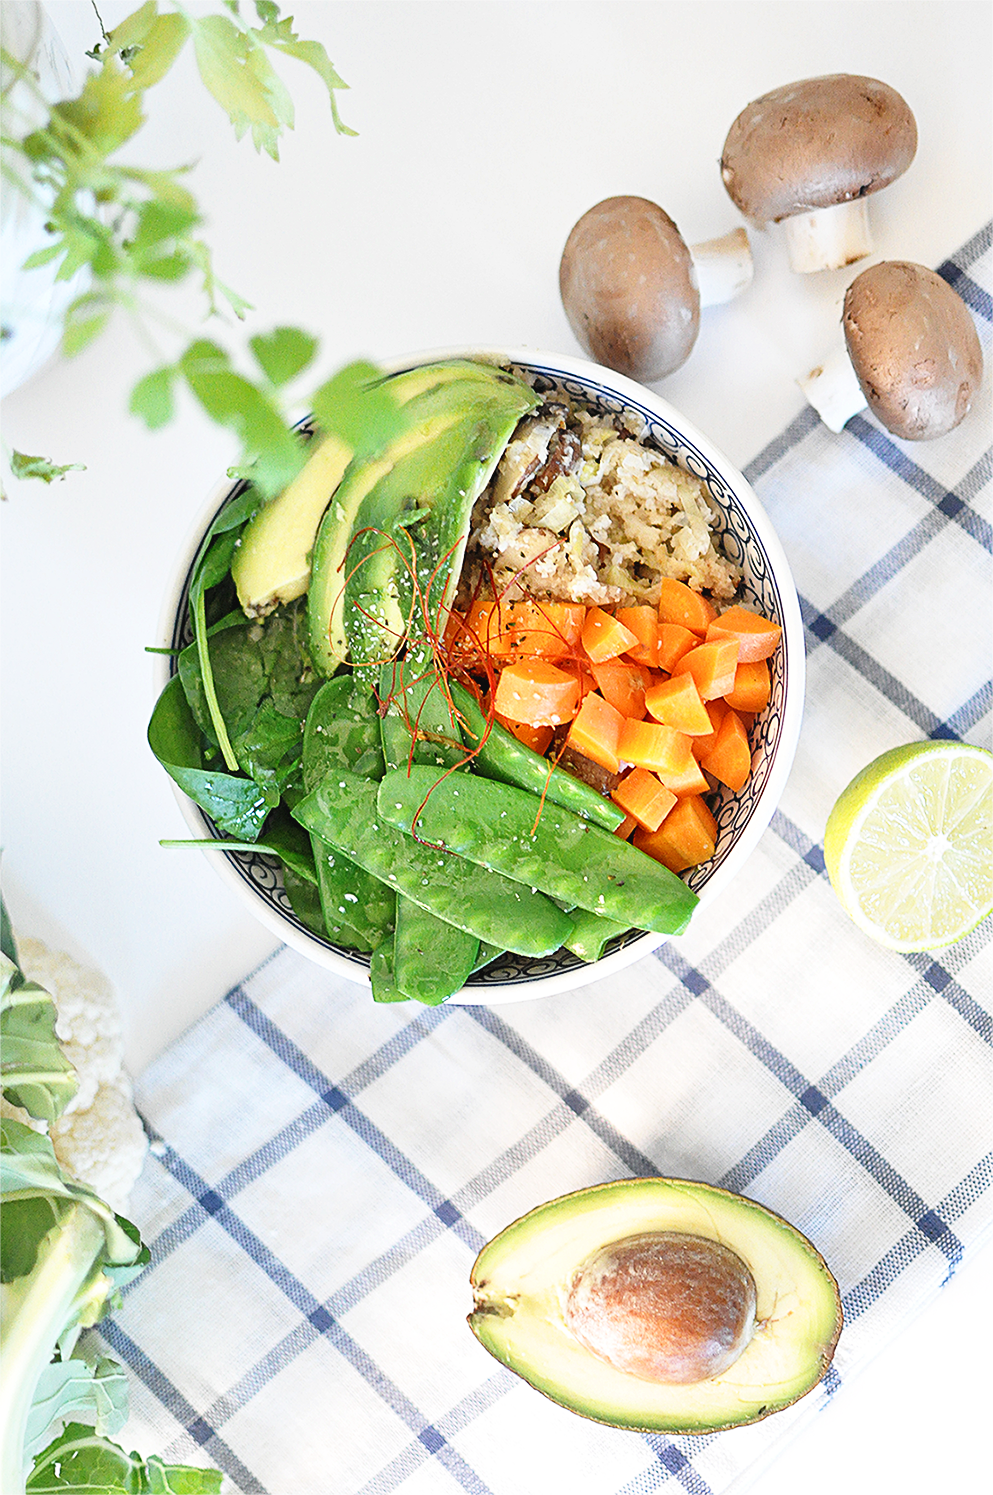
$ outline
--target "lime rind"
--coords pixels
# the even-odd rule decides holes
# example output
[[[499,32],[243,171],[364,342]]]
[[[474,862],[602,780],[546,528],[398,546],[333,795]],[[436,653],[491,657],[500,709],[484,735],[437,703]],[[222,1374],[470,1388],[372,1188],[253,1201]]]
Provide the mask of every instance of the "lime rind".
[[[843,907],[856,924],[881,945],[901,952],[926,951],[953,945],[973,930],[993,910],[993,755],[983,748],[956,742],[930,741],[905,745],[880,755],[856,776],[839,797],[829,817],[825,834],[825,860],[830,880]]]

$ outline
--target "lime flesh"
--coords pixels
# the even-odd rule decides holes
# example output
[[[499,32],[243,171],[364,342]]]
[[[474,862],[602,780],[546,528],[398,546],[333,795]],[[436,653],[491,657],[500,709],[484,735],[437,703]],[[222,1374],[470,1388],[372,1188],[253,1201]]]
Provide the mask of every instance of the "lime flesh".
[[[956,742],[926,741],[895,748],[875,759],[855,777],[839,797],[828,818],[824,846],[827,871],[838,898],[851,918],[877,942],[898,951],[921,951],[947,947],[969,933],[993,909],[993,755],[982,748]]]

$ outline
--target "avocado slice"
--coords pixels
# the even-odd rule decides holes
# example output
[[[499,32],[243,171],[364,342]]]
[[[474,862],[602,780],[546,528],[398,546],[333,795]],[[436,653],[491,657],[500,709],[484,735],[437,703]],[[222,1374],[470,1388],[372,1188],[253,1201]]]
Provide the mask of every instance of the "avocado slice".
[[[351,464],[322,520],[314,547],[308,605],[311,656],[317,669],[330,676],[341,663],[377,663],[393,654],[404,636],[414,592],[406,557],[424,585],[432,576],[431,605],[447,602],[460,568],[472,506],[487,481],[522,415],[535,407],[538,398],[524,382],[493,365],[454,360],[396,375],[396,382],[420,380],[420,388],[409,398],[407,430],[379,456]]]
[[[471,1276],[475,1307],[467,1322],[488,1351],[549,1399],[592,1420],[627,1429],[677,1434],[706,1433],[755,1422],[789,1405],[812,1389],[826,1373],[842,1326],[838,1287],[824,1260],[809,1241],[779,1216],[750,1200],[707,1184],[679,1179],[625,1179],[584,1189],[543,1204],[506,1228],[479,1252]],[[713,1360],[713,1315],[728,1318],[725,1350]],[[679,1262],[692,1256],[708,1259],[706,1272],[691,1263],[684,1272]],[[645,1345],[661,1356],[648,1366]]]
[[[294,600],[307,592],[311,574],[311,556],[319,524],[352,459],[353,449],[336,435],[316,436],[313,451],[301,471],[285,490],[263,506],[247,524],[230,567],[241,608],[249,618],[263,617],[280,605]],[[392,388],[401,405],[425,389],[458,375],[454,368],[441,374],[435,369],[418,369],[393,379]]]
[[[353,455],[350,447],[334,435],[319,438],[303,469],[284,491],[258,511],[246,526],[232,560],[231,573],[242,609],[248,618],[261,618],[279,606],[303,596],[310,580],[310,556],[319,522]]]

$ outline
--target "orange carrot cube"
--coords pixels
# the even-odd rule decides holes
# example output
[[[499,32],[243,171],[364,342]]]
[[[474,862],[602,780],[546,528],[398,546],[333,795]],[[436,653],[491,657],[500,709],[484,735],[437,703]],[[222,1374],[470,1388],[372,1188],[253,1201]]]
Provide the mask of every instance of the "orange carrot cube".
[[[691,674],[704,701],[720,696],[725,696],[734,686],[738,644],[736,639],[729,638],[699,645],[682,656],[674,667],[673,674],[687,672]]]
[[[648,604],[628,607],[618,607],[615,612],[616,619],[632,632],[639,641],[625,651],[627,657],[637,663],[648,666],[656,666],[658,662],[658,639],[659,623],[656,610]]]
[[[590,669],[600,693],[624,716],[639,720],[645,716],[646,691],[652,682],[652,676],[647,668],[634,662],[626,657],[591,664]]]
[[[658,664],[663,670],[672,672],[680,658],[700,643],[699,635],[679,624],[660,621],[658,631]]]
[[[618,745],[622,724],[625,719],[618,710],[596,692],[591,692],[584,697],[572,721],[566,741],[571,748],[613,773],[617,773],[620,763]]]
[[[711,792],[711,785],[704,774],[700,762],[692,750],[694,739],[688,738],[689,748],[685,756],[677,766],[660,772],[659,777],[666,787],[678,798],[690,795],[705,795]]]
[[[673,728],[662,724],[625,718],[622,725],[618,745],[619,756],[622,761],[657,772],[662,776],[668,771],[677,771],[684,765],[690,739]]]
[[[634,845],[677,873],[707,860],[713,853],[716,845],[717,827],[713,816],[700,796],[688,796],[679,800],[655,832],[635,829],[632,839]]]
[[[515,629],[512,609],[508,603],[494,599],[475,599],[470,605],[465,618],[465,636],[471,644],[475,645],[482,656],[490,655],[496,658],[510,657],[514,651]]]
[[[580,685],[576,677],[560,669],[555,665],[539,659],[522,660],[509,663],[501,672],[493,698],[494,710],[503,717],[535,726],[549,725],[554,727],[573,718],[579,705]]]
[[[705,637],[709,640],[719,637],[733,636],[738,638],[739,645],[738,663],[749,662],[770,657],[775,651],[782,633],[781,626],[740,605],[734,605],[719,615],[708,625]]]
[[[737,664],[733,689],[726,693],[724,698],[728,705],[737,711],[756,713],[762,711],[768,703],[771,693],[771,683],[769,667],[765,658]]]
[[[655,831],[676,802],[676,796],[664,786],[656,775],[645,769],[635,766],[621,781],[611,794],[613,801],[642,828],[651,831]]]
[[[578,647],[587,609],[581,604],[531,599],[523,599],[512,604],[516,639],[516,653],[523,656],[535,656],[557,661],[570,656]]]
[[[658,612],[660,622],[677,623],[698,635],[703,635],[717,615],[716,610],[707,598],[684,583],[672,578],[663,578],[661,585]]]
[[[692,676],[689,672],[682,672],[652,686],[646,691],[645,700],[646,708],[652,717],[661,722],[687,734],[695,736],[709,733],[712,729],[709,715]]]
[[[719,726],[728,708],[726,701],[719,697],[704,703],[711,723],[711,731],[705,735],[691,737],[691,750],[698,759],[703,757],[713,744]]]
[[[728,709],[717,731],[713,745],[700,760],[701,767],[736,793],[743,787],[751,771],[751,752],[746,731],[740,718],[733,709]]]
[[[590,662],[599,662],[619,656],[638,642],[637,636],[609,613],[599,607],[591,607],[587,613],[581,632],[581,642]]]

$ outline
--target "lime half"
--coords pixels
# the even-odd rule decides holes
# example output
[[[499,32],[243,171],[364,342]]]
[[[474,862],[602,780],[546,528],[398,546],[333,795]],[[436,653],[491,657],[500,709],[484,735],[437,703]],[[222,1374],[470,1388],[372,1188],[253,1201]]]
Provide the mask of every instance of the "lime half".
[[[828,817],[824,846],[828,876],[844,909],[859,926],[881,944],[898,951],[923,951],[949,946],[971,931],[993,909],[993,754],[982,748],[950,741],[924,741],[892,749],[869,763],[842,792]]]

